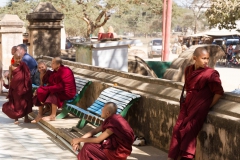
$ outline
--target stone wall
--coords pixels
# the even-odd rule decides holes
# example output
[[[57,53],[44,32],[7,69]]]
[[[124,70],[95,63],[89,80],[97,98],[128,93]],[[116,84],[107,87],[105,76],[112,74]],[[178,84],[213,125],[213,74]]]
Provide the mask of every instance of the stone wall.
[[[64,61],[64,64],[68,66],[73,70],[74,74],[87,79],[91,79],[93,82],[87,90],[82,99],[78,105],[83,108],[86,108],[91,105],[98,96],[102,90],[110,86],[114,86],[134,93],[140,94],[142,97],[139,102],[135,103],[130,109],[127,116],[127,119],[134,130],[136,135],[144,136],[149,144],[166,151],[168,150],[173,126],[175,124],[179,110],[179,106],[178,102],[181,93],[182,83],[168,80],[152,78],[142,76],[134,74],[117,71],[68,61]],[[240,153],[238,152],[240,145],[240,138],[239,134],[240,128],[240,96],[227,93],[224,96],[214,108],[210,111],[202,130],[199,134],[198,139],[196,158],[198,160],[232,160],[240,158]],[[49,57],[43,57],[43,60],[48,62],[52,59]]]

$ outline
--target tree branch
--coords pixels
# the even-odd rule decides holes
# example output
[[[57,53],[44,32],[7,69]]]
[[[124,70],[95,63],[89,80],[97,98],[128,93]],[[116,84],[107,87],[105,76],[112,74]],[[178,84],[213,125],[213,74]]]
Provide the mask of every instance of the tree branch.
[[[105,16],[104,21],[100,24],[96,24],[95,27],[98,28],[106,24],[107,21],[109,20],[110,16],[107,16],[105,12]]]
[[[100,22],[102,18],[106,13],[106,11],[102,11],[99,15],[96,20],[96,23]]]

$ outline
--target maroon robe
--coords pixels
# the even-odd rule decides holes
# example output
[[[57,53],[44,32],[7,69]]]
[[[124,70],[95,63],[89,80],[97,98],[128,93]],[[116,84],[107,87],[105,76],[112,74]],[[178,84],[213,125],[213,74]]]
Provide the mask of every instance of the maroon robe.
[[[100,144],[89,143],[85,143],[78,155],[78,160],[126,160],[127,158],[131,153],[132,149],[132,145],[134,141],[134,133],[132,129],[126,120],[120,115],[115,114],[110,117],[109,117],[103,122],[102,127],[102,132],[103,132],[107,129],[112,130],[113,134]]]
[[[42,83],[45,87],[46,86],[49,84],[49,77],[51,76],[52,72],[51,70],[47,70],[45,74],[42,79]]]
[[[45,74],[42,78],[42,82],[43,86],[47,86],[49,83],[49,77],[51,76],[52,72],[51,70],[47,70]],[[38,100],[37,96],[36,94],[33,98],[33,104],[36,106],[42,106],[41,102]]]
[[[186,67],[185,74],[185,88],[187,92],[185,101],[180,107],[180,112],[176,124],[173,129],[173,133],[169,151],[168,156],[170,158],[177,159],[178,155],[179,156],[192,159],[194,158],[196,147],[196,138],[198,134],[202,127],[207,115],[214,96],[216,94],[222,95],[224,93],[221,85],[221,81],[219,78],[219,74],[217,71],[207,67],[205,68],[200,68],[194,71],[194,65]]]
[[[20,62],[20,64],[16,69],[12,71],[12,79],[10,83],[9,93],[8,95],[9,101],[3,104],[2,111],[9,117],[13,119],[21,118],[28,114],[32,112],[32,105],[33,107],[32,98],[32,85],[30,76],[30,72],[28,67],[24,62]]]
[[[76,94],[76,88],[75,79],[73,73],[70,68],[61,65],[59,69],[57,71],[53,71],[50,75],[48,79],[48,85],[46,86],[40,86],[37,90],[37,97],[40,102],[45,103],[52,103],[56,105],[60,108],[62,107],[64,101],[67,100],[72,99]]]

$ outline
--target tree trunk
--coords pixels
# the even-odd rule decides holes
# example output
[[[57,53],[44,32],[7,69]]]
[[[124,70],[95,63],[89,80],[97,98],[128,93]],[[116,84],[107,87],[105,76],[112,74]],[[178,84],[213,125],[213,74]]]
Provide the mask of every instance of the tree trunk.
[[[194,26],[195,24],[194,29],[194,34],[198,33],[197,32],[197,19],[195,17],[195,21],[194,24],[195,22]]]

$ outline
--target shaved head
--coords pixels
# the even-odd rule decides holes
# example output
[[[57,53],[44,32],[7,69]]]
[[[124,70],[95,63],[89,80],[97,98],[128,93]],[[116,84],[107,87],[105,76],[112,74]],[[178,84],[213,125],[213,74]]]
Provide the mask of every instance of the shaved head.
[[[208,51],[203,47],[199,47],[197,48],[196,48],[193,54],[193,56],[199,57],[200,55],[200,54],[204,53],[208,53]]]
[[[13,46],[11,50],[12,55],[14,55],[14,54],[17,50],[17,46]]]
[[[117,110],[117,105],[115,103],[111,102],[107,102],[105,105],[107,112],[108,110],[111,115],[113,114],[116,114]]]
[[[13,58],[19,58],[20,57],[21,59],[21,56],[19,52],[15,52],[13,56],[15,57]]]
[[[63,65],[62,64],[62,59],[59,57],[55,57],[54,59],[56,63],[57,64]]]

